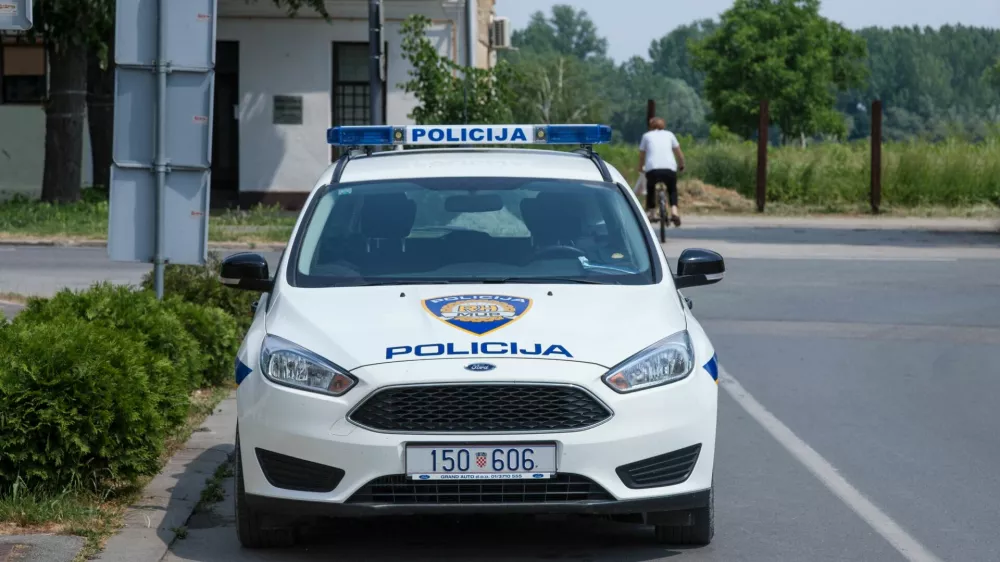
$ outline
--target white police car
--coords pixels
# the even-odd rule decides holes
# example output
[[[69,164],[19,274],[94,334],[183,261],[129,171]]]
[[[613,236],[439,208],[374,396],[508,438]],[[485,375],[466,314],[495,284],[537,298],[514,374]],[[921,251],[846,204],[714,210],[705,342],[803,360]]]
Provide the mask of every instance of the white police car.
[[[610,140],[606,126],[499,126],[342,127],[329,130],[330,143],[354,148],[377,145],[580,144],[580,151],[451,147],[359,153],[341,158],[316,182],[272,277],[264,257],[247,252],[228,257],[220,280],[231,287],[264,293],[237,358],[238,405],[236,495],[239,540],[248,547],[289,545],[299,518],[318,515],[565,513],[608,515],[623,521],[655,525],[655,537],[663,543],[708,544],[713,537],[713,485],[719,369],[715,350],[678,289],[719,282],[725,269],[721,256],[706,250],[685,250],[672,273],[642,209],[623,176],[592,152],[590,145]]]

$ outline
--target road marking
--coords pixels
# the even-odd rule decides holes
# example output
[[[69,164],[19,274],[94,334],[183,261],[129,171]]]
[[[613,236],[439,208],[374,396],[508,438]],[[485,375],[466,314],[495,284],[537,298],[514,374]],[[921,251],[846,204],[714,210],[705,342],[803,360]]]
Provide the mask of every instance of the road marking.
[[[741,320],[704,319],[700,321],[712,334],[735,335],[765,335],[781,337],[811,337],[820,336],[831,339],[852,339],[904,341],[945,341],[967,344],[994,344],[1000,340],[1000,327],[986,326],[969,326],[914,324],[899,324],[807,321]]]
[[[888,542],[909,562],[943,562],[875,505],[838,473],[837,469],[795,434],[746,391],[744,387],[724,369],[720,367],[720,381],[723,387],[749,415],[753,418],[780,444],[836,496]]]

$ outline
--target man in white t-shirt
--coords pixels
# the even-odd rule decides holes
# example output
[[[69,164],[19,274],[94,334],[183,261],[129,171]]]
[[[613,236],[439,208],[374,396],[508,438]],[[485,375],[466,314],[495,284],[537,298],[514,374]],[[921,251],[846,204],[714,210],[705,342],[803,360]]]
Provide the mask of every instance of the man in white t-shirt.
[[[666,184],[671,212],[670,220],[677,228],[682,224],[678,213],[677,176],[678,172],[683,171],[685,166],[685,159],[676,136],[665,128],[665,120],[659,117],[655,117],[649,121],[650,130],[642,136],[639,148],[639,171],[646,176],[646,208],[651,220],[656,220],[655,211],[657,206],[656,195],[656,183]]]

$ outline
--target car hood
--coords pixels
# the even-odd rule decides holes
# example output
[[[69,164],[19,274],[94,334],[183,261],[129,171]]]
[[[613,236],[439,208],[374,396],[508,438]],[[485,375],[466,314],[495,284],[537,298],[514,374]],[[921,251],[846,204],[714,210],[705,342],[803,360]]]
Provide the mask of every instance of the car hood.
[[[631,286],[611,285],[524,284],[476,285],[419,285],[324,288],[282,287],[272,302],[265,321],[267,333],[289,340],[326,358],[347,370],[384,363],[445,359],[494,360],[526,358],[590,363],[610,368],[663,337],[685,329],[685,317],[676,292],[662,285]]]

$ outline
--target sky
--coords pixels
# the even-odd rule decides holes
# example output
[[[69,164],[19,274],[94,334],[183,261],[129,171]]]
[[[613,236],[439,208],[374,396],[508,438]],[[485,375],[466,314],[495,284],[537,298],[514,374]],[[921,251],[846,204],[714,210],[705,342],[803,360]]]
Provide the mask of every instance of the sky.
[[[731,0],[496,0],[496,14],[510,18],[513,29],[524,28],[533,12],[540,10],[548,14],[554,4],[569,4],[586,11],[596,23],[599,34],[609,39],[609,56],[620,62],[636,55],[647,57],[649,42],[664,35],[676,27],[696,20],[716,17],[731,6]],[[870,26],[890,27],[915,25],[936,27],[947,24],[960,24],[1000,28],[1000,0],[823,0],[821,11],[823,15],[852,29]]]

